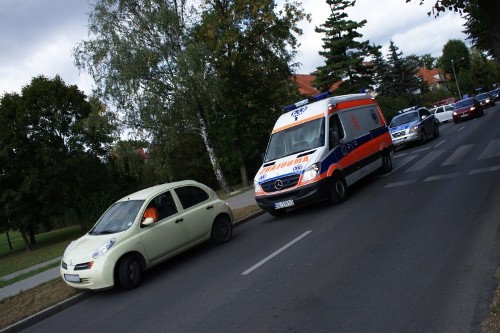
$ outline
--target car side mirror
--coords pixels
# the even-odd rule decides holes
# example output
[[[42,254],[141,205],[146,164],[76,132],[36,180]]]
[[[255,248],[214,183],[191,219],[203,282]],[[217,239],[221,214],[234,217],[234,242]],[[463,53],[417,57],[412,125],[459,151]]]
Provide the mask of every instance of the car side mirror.
[[[142,223],[143,226],[148,226],[154,223],[155,222],[154,219],[155,218],[149,217],[145,219]]]

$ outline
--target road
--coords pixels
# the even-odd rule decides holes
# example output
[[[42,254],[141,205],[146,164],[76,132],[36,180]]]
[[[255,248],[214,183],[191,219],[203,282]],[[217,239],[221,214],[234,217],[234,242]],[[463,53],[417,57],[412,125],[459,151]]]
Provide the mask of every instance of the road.
[[[449,123],[441,125],[441,136],[423,145],[398,151],[394,160],[394,169],[389,175],[375,175],[353,186],[348,200],[340,205],[317,204],[287,213],[283,218],[274,218],[265,213],[235,229],[233,240],[221,246],[202,245],[149,271],[140,287],[128,292],[115,289],[95,293],[89,298],[29,328],[28,332],[321,332],[480,332],[480,323],[487,315],[495,282],[494,273],[500,258],[499,226],[500,217],[500,105],[486,110],[483,117],[458,124]]]

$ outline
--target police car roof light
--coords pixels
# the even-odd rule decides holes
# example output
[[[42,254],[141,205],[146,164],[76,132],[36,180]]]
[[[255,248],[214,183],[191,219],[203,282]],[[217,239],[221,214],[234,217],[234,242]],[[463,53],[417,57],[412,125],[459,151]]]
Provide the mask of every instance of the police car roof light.
[[[326,92],[322,93],[312,97],[300,101],[290,105],[284,107],[284,111],[288,112],[302,106],[321,100],[326,98],[332,95],[332,94],[331,90]]]

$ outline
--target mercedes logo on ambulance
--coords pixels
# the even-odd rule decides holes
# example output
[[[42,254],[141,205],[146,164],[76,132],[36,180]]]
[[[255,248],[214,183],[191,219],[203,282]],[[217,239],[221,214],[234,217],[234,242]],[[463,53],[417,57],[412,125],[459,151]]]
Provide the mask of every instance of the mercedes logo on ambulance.
[[[283,188],[283,181],[279,179],[276,182],[275,180],[275,185],[274,183],[276,189],[279,190]]]

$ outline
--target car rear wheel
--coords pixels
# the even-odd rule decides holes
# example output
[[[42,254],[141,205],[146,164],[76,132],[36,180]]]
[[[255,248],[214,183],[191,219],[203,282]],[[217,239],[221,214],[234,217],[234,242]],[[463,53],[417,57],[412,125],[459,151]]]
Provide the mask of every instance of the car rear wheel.
[[[232,236],[232,225],[231,221],[229,217],[225,215],[221,215],[216,218],[212,226],[211,237],[212,242],[216,244],[221,244],[227,242]]]
[[[435,124],[434,128],[433,137],[436,138],[440,136],[440,133],[438,124]]]
[[[333,175],[332,178],[331,188],[330,190],[329,199],[330,203],[335,204],[340,203],[346,200],[347,196],[347,185],[343,177],[339,175]]]
[[[130,255],[125,257],[120,261],[118,269],[118,276],[120,284],[122,288],[127,290],[132,289],[136,287],[140,284],[142,277],[142,268],[139,259],[134,255]]]

